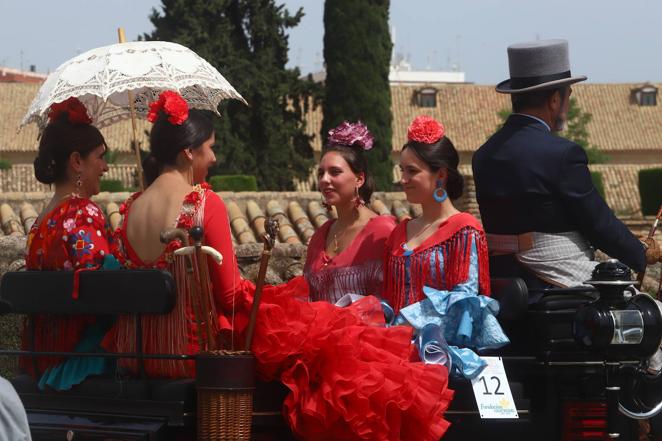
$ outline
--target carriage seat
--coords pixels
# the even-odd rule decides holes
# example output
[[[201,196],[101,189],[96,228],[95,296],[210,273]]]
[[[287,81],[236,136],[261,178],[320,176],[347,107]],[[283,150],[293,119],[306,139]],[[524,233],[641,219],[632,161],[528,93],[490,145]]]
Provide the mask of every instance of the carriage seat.
[[[23,271],[6,273],[0,283],[0,300],[10,312],[19,314],[104,315],[129,314],[139,316],[149,314],[167,314],[174,308],[176,300],[176,286],[171,274],[165,271],[149,270],[112,270],[83,271],[80,275],[79,295],[77,299],[72,298],[73,273],[64,271]],[[130,378],[124,375],[94,376],[67,391],[39,390],[35,379],[28,375],[19,375],[13,379],[12,383],[24,402],[29,414],[31,409],[47,410],[73,413],[90,411],[115,414],[142,415],[165,417],[170,425],[185,425],[187,416],[195,410],[195,379],[166,379]]]
[[[4,275],[0,283],[0,300],[9,305],[11,312],[19,314],[52,314],[75,315],[80,314],[103,315],[128,314],[166,314],[174,308],[176,300],[176,288],[174,280],[168,272],[150,269],[144,270],[107,270],[85,271],[80,273],[79,295],[77,299],[72,298],[73,284],[73,273],[65,271],[27,271],[9,272]]]

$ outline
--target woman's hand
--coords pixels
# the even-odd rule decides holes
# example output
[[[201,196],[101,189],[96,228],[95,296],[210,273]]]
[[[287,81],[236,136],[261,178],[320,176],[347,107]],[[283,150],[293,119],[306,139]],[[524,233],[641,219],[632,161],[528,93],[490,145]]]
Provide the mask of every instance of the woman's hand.
[[[659,245],[654,238],[645,238],[641,240],[645,248],[645,252],[646,260],[647,264],[651,265],[658,262],[662,262],[662,253]]]

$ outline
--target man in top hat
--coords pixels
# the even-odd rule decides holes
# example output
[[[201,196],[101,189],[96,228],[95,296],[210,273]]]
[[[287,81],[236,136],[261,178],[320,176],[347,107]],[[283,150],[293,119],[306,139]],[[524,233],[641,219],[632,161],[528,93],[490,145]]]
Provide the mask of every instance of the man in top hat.
[[[581,146],[553,133],[563,129],[566,121],[572,84],[586,80],[586,76],[572,76],[570,69],[567,40],[547,40],[511,45],[508,49],[510,78],[496,86],[496,92],[511,94],[513,112],[502,127],[474,154],[472,163],[478,204],[488,240],[491,274],[503,277],[523,277],[530,289],[576,286],[589,279],[595,265],[593,248],[601,250],[639,272],[645,269],[646,264],[659,260],[659,249],[654,241],[642,243],[615,216],[593,185],[587,164],[587,156]]]

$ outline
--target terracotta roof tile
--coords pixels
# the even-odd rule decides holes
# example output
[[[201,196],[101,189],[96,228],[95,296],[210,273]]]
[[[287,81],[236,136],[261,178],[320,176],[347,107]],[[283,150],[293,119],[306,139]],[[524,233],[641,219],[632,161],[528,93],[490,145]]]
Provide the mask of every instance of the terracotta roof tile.
[[[41,84],[0,83],[0,100],[3,104],[0,108],[0,152],[36,152],[38,144],[37,136],[38,130],[35,124],[30,124],[17,133],[21,120],[28,109]],[[131,152],[132,129],[130,120],[125,120],[105,128],[101,130],[110,149],[122,152]],[[145,133],[152,125],[144,119],[137,119],[137,136],[142,149],[148,149],[148,139]]]
[[[49,186],[38,182],[34,176],[34,169],[32,165],[20,164],[13,165],[11,169],[4,170],[0,170],[0,189],[5,192],[24,192],[45,191],[49,191]],[[134,180],[135,165],[121,164],[109,164],[109,170],[104,176],[104,180],[120,180],[125,188],[129,189],[134,187],[135,179]]]
[[[640,106],[631,100],[631,90],[641,85],[635,84],[589,84],[573,85],[573,94],[582,110],[592,113],[592,120],[588,125],[591,143],[606,151],[633,150],[662,150],[662,96],[657,98],[658,106]]]
[[[438,89],[436,108],[422,108],[417,106],[413,99],[414,93],[421,87],[409,85],[392,85],[393,136],[392,143],[394,151],[399,151],[406,139],[406,130],[411,120],[419,114],[428,114],[443,122],[450,137],[460,151],[474,151],[492,134],[500,122],[496,112],[510,106],[509,97],[495,92],[493,86],[466,84],[436,84],[432,86]],[[590,142],[607,151],[638,150],[662,150],[662,137],[659,130],[662,125],[662,97],[658,97],[658,106],[641,107],[631,101],[631,91],[640,84],[602,84],[584,83],[573,86],[574,96],[583,110],[592,113],[593,119],[589,125]],[[0,110],[0,151],[13,152],[37,151],[37,128],[33,125],[26,127],[17,136],[16,131],[21,119],[37,91],[39,84],[0,83],[0,101],[4,104]],[[130,121],[123,121],[102,130],[111,149],[123,152],[130,152],[132,133]],[[313,146],[316,151],[321,151],[320,131],[322,120],[322,107],[318,106],[305,115],[307,133],[313,136]],[[147,149],[148,141],[145,132],[151,125],[141,118],[138,122],[138,137],[143,149]]]
[[[476,150],[496,129],[501,122],[497,114],[500,110],[510,108],[509,96],[496,93],[493,86],[466,84],[436,84],[431,86],[437,88],[437,105],[433,108],[418,107],[413,98],[420,86],[406,85],[391,85],[393,124],[392,146],[394,151],[399,151],[406,140],[406,131],[409,124],[416,116],[423,114],[432,116],[442,122],[458,150],[468,152]],[[573,86],[573,94],[581,109],[592,114],[593,118],[588,127],[591,143],[606,151],[637,150],[662,150],[662,97],[658,97],[658,106],[642,107],[631,101],[631,91],[640,84],[604,84],[582,83]],[[318,152],[321,148],[319,134],[322,118],[321,106],[306,116],[307,133],[315,136],[314,147]]]
[[[630,216],[641,217],[641,204],[638,186],[638,174],[640,170],[652,168],[662,168],[662,163],[656,164],[648,164],[644,165],[626,164],[621,165],[601,164],[590,165],[590,170],[600,172],[602,175],[606,201],[615,213],[620,216]]]
[[[255,244],[264,233],[265,212],[279,219],[281,231],[277,242],[296,245],[307,244],[314,230],[323,224],[331,216],[319,205],[319,193],[295,193],[257,192],[235,193],[224,192],[219,194],[224,200],[228,208],[233,242],[238,245]],[[24,235],[29,229],[37,214],[50,200],[52,193],[42,192],[16,192],[0,194],[0,234]],[[383,193],[378,191],[375,195],[371,208],[381,214],[393,214],[401,221],[407,218],[420,215],[420,206],[409,204],[402,192]],[[616,213],[638,234],[646,233],[653,218],[641,218],[637,203],[626,197],[633,205],[616,205]],[[104,192],[93,198],[103,208],[113,229],[117,227],[121,217],[118,206],[128,197],[130,193],[110,193]],[[636,167],[622,167],[617,169],[600,166],[599,170],[604,172],[609,201],[609,192],[613,192],[617,185],[628,180],[632,181],[636,175]],[[469,200],[469,209],[472,213],[477,214],[476,202]],[[630,189],[631,183],[620,187]],[[473,200],[473,194],[471,189],[469,195]]]

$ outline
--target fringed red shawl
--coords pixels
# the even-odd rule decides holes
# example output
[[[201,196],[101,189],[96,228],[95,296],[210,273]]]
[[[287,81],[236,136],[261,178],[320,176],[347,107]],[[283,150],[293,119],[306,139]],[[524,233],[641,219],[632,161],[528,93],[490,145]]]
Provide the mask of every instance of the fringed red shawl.
[[[115,234],[115,255],[124,266],[131,269],[148,268],[166,269],[173,274],[177,285],[178,300],[173,311],[166,315],[142,316],[143,351],[148,354],[195,354],[199,352],[203,335],[199,330],[195,319],[192,283],[193,279],[187,272],[185,258],[173,256],[173,251],[183,245],[177,241],[170,242],[160,257],[152,262],[144,262],[132,247],[126,233],[132,203],[141,195],[137,192],[120,209],[125,218]],[[219,197],[205,184],[196,187],[185,198],[174,226],[188,230],[194,225],[204,226],[204,242],[220,251],[228,263],[234,258],[227,214],[225,206]],[[208,303],[211,307],[211,317],[218,316],[223,304],[222,297],[231,297],[241,279],[236,265],[226,264],[219,266],[208,259],[210,278],[213,286]],[[104,341],[102,346],[110,352],[135,352],[135,328],[134,317],[120,316]],[[188,378],[195,376],[195,366],[192,361],[149,359],[144,362],[145,370],[149,377]],[[133,372],[137,372],[138,366],[134,359],[120,359],[117,364]],[[218,320],[212,320],[212,326],[217,333]]]
[[[490,295],[488,252],[485,234],[478,220],[468,213],[458,213],[440,224],[437,230],[409,255],[405,255],[403,244],[407,242],[407,221],[400,223],[395,229],[388,240],[385,267],[385,288],[384,297],[394,308],[396,312],[407,305],[424,299],[423,287],[428,286],[438,289],[451,290],[458,284],[468,281],[472,241],[475,240],[478,257],[479,283],[479,294]]]

